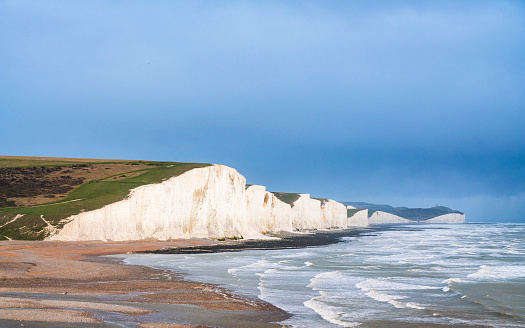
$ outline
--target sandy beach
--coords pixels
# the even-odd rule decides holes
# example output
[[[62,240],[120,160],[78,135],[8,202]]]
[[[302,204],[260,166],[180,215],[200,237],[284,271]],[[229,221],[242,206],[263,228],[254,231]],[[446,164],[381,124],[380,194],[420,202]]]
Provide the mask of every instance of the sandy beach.
[[[211,245],[218,242],[206,240],[174,240],[176,241],[96,242],[0,241],[0,327],[142,327],[277,327],[281,325],[269,323],[285,319],[288,315],[283,311],[259,300],[246,298],[214,285],[185,281],[182,275],[173,272],[145,267],[125,265],[118,259],[99,256],[141,251],[149,251],[167,248]]]

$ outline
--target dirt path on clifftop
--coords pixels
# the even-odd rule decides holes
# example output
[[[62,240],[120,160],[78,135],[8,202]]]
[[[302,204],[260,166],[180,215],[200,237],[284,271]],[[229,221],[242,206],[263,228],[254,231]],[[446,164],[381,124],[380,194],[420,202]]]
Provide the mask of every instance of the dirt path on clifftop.
[[[181,275],[168,271],[145,267],[124,265],[117,259],[98,256],[140,251],[148,251],[165,248],[208,245],[214,242],[202,240],[180,240],[167,242],[152,241],[130,242],[56,242],[0,241],[0,327],[24,326],[29,327],[210,327],[280,327],[269,323],[285,319],[287,314],[267,303],[242,297],[214,285],[184,281]]]

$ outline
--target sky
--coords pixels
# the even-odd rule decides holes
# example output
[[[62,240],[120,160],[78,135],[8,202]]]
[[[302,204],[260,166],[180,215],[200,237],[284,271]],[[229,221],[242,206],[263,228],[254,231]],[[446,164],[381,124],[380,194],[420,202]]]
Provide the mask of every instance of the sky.
[[[525,2],[521,1],[88,1],[52,1],[0,0],[0,155],[133,159],[214,163],[232,166],[247,178],[247,183],[265,185],[269,191],[300,192],[341,201],[360,201],[397,206],[419,207],[446,206],[465,212],[468,222],[525,222]]]

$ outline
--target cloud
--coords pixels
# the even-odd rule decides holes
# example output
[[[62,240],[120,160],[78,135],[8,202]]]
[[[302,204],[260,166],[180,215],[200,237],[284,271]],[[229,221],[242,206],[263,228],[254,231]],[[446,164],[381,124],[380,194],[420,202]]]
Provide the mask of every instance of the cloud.
[[[278,2],[234,1],[225,3],[160,1],[152,3],[140,1],[117,2],[7,1],[0,3],[0,30],[9,32],[0,34],[0,106],[2,113],[0,132],[3,139],[14,140],[3,148],[6,154],[136,158],[213,162],[231,165],[254,181],[279,190],[300,190],[343,200],[347,197],[406,197],[407,201],[419,194],[448,199],[484,196],[513,198],[524,190],[525,94],[525,6],[519,1],[434,2],[430,1],[305,2]]]

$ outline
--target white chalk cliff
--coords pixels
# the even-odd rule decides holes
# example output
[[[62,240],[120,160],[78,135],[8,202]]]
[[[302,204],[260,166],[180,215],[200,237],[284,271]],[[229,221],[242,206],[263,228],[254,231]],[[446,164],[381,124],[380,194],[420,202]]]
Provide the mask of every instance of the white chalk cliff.
[[[368,220],[369,224],[386,224],[393,223],[397,224],[402,223],[413,223],[415,222],[390,213],[379,211],[375,211],[369,218]]]
[[[56,234],[48,238],[54,240],[113,240],[117,241],[146,239],[151,238],[162,240],[194,237],[203,238],[242,237],[247,239],[254,238],[264,238],[263,233],[273,231],[289,231],[306,229],[343,228],[350,226],[368,226],[362,217],[368,212],[360,211],[348,219],[346,206],[332,200],[311,199],[309,194],[303,194],[291,205],[280,200],[262,186],[246,186],[246,179],[232,168],[219,165],[213,165],[194,169],[160,183],[141,186],[132,190],[126,199],[93,211],[85,212],[69,217],[69,222]]]
[[[443,215],[439,216],[423,221],[420,222],[424,223],[465,223],[465,214],[453,213]]]
[[[58,231],[47,239],[68,241],[87,240],[112,240],[119,241],[149,239],[163,240],[181,238],[221,238],[242,237],[247,239],[264,238],[267,232],[356,227],[366,227],[370,224],[407,223],[417,223],[396,215],[376,210],[369,218],[367,209],[360,210],[331,200],[311,198],[309,194],[300,194],[298,199],[291,204],[281,201],[275,194],[268,192],[264,186],[252,185],[246,188],[246,179],[233,168],[220,165],[213,165],[194,169],[160,183],[141,186],[132,190],[126,199],[108,205],[102,208],[69,217],[62,230]],[[465,214],[451,213],[420,222],[431,223],[465,223]]]
[[[368,213],[368,209],[361,209],[359,210],[352,206],[347,206],[347,209],[350,209],[355,210],[352,214],[348,215],[348,224],[349,226],[360,227],[365,227],[369,226]]]
[[[257,231],[262,233],[274,231],[291,231],[294,229],[292,224],[291,215],[291,206],[278,199],[273,193],[266,191],[266,187],[257,185],[252,185],[247,188],[246,193],[247,202],[246,209],[246,216],[247,224],[252,227]],[[289,220],[282,220],[287,217]]]

